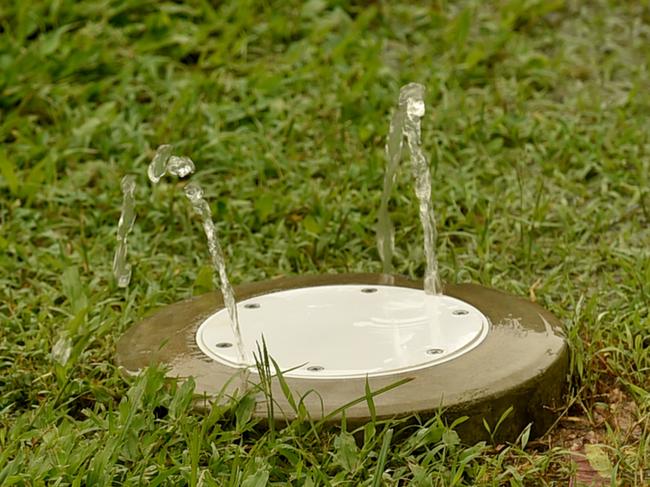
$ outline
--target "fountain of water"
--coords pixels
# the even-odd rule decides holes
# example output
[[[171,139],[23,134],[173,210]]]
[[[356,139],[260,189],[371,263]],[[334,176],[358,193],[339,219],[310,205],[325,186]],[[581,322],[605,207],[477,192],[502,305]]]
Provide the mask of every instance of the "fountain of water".
[[[362,401],[345,409],[348,424],[361,423],[377,417],[435,414],[439,407],[446,408],[450,416],[469,416],[462,433],[467,440],[484,437],[483,419],[493,425],[513,406],[507,426],[500,426],[501,437],[511,439],[529,423],[533,423],[532,434],[541,433],[554,417],[548,410],[560,402],[567,368],[567,345],[558,332],[559,324],[553,316],[533,303],[474,284],[440,285],[435,254],[435,223],[431,203],[431,180],[428,163],[420,144],[420,123],[425,112],[424,87],[412,83],[402,88],[386,145],[387,163],[378,221],[377,238],[384,274],[357,274],[302,276],[245,284],[231,290],[210,212],[199,187],[193,183],[186,185],[186,195],[201,218],[223,293],[211,293],[167,306],[128,330],[118,343],[117,360],[126,372],[135,373],[152,362],[166,363],[171,377],[194,377],[197,393],[212,397],[234,389],[229,380],[243,367],[253,366],[250,353],[263,338],[269,353],[283,371],[284,381],[313,417],[324,415],[335,421],[339,419],[341,406],[366,395],[367,386],[382,393],[374,397],[374,411]],[[426,268],[423,283],[390,274],[394,240],[387,207],[405,139],[409,150],[424,237]],[[171,154],[171,148],[161,146],[149,168],[149,176],[154,182],[168,172],[184,175],[188,165]],[[283,396],[281,384],[273,381],[274,401],[278,401],[278,419],[290,419],[297,414]]]

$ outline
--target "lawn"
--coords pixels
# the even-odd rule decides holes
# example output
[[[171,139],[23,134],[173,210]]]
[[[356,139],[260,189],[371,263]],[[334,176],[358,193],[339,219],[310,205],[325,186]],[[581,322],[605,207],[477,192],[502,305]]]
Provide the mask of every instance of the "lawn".
[[[0,485],[202,485],[206,486],[325,485],[569,485],[569,479],[603,485],[648,485],[650,481],[650,6],[647,1],[504,0],[491,2],[308,1],[30,0],[0,3]],[[358,431],[293,423],[270,431],[258,427],[250,399],[232,400],[201,414],[191,409],[192,383],[168,384],[161,369],[152,368],[135,379],[124,378],[114,364],[115,343],[127,328],[159,307],[215,288],[202,228],[183,194],[184,181],[168,178],[152,188],[145,171],[158,144],[169,143],[197,164],[191,180],[204,186],[228,261],[232,284],[303,273],[380,272],[374,234],[385,163],[383,149],[389,116],[401,85],[414,80],[428,87],[422,141],[431,163],[441,276],[446,282],[476,282],[539,302],[563,321],[572,352],[567,408],[550,434],[533,441],[524,434],[513,444],[467,444],[439,417],[408,428],[398,421],[373,423]],[[390,207],[396,227],[395,271],[418,279],[424,274],[422,235],[408,166],[404,163]],[[121,202],[120,179],[134,174],[137,218],[128,245],[133,274],[127,290],[116,286],[111,269]],[[53,345],[66,338],[74,345],[67,361],[52,360]]]

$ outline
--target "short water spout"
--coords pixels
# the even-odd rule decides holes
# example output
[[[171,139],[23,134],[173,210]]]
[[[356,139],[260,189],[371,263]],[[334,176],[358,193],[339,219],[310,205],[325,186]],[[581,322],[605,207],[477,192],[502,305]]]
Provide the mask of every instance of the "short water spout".
[[[227,275],[225,263],[225,257],[217,236],[216,228],[212,220],[212,216],[210,208],[203,196],[203,190],[197,183],[189,183],[185,188],[185,194],[190,201],[195,212],[200,216],[203,228],[207,238],[209,251],[211,256],[213,267],[217,272],[219,277],[221,290],[226,308],[228,312],[236,342],[240,363],[245,364],[245,358],[243,341],[240,328],[234,292]]]
[[[196,183],[188,183],[185,187],[185,194],[190,201],[195,212],[200,216],[203,228],[207,238],[209,251],[214,269],[218,275],[225,306],[228,312],[241,364],[246,364],[243,343],[239,322],[234,292],[227,275],[224,254],[217,238],[216,228],[213,222],[209,205],[203,196],[203,189]],[[184,178],[194,173],[196,164],[187,156],[177,156],[172,154],[173,147],[167,143],[158,147],[154,156],[148,167],[148,176],[152,183],[157,184],[164,175],[171,175]]]
[[[121,215],[118,223],[117,236],[117,246],[113,263],[113,273],[119,287],[127,287],[130,281],[132,270],[131,266],[127,261],[127,237],[133,226],[135,218],[135,203],[134,194],[136,185],[134,176],[130,175],[125,175],[121,181],[121,187],[123,195],[123,199]]]

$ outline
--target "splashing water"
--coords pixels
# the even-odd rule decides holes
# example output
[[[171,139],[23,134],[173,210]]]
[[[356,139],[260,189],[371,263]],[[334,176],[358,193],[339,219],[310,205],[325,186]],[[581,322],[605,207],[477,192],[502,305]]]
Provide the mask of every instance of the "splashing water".
[[[378,249],[383,266],[383,271],[386,275],[392,271],[392,257],[394,250],[394,229],[388,214],[388,203],[395,180],[396,173],[402,154],[404,137],[406,139],[411,158],[412,169],[415,180],[415,190],[419,203],[419,214],[424,234],[424,246],[426,261],[426,267],[424,281],[424,289],[427,294],[440,294],[440,286],[435,248],[436,230],[435,219],[431,205],[431,179],[428,162],[420,146],[421,120],[425,112],[424,97],[424,85],[411,83],[401,87],[398,106],[391,119],[385,151],[387,161],[376,232]]]
[[[127,261],[127,237],[133,226],[135,218],[135,206],[134,193],[136,185],[134,176],[130,175],[125,175],[121,181],[121,187],[123,195],[123,199],[121,215],[118,223],[117,236],[117,246],[113,263],[113,271],[118,287],[127,287],[130,281],[132,270],[131,266]]]
[[[220,282],[221,290],[226,308],[229,315],[232,329],[235,336],[236,344],[238,350],[240,362],[244,365],[245,359],[242,336],[241,334],[234,293],[226,272],[225,259],[222,249],[217,238],[217,233],[212,218],[210,207],[203,197],[203,190],[197,183],[190,183],[185,186],[185,194],[190,201],[194,210],[201,218],[204,231],[208,241],[208,246],[212,261],[213,266],[218,274]]]

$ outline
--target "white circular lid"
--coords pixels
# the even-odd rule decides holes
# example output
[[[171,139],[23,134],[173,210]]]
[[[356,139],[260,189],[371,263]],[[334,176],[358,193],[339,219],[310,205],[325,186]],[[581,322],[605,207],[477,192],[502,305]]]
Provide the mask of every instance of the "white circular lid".
[[[402,287],[373,285],[328,285],[278,291],[250,298],[236,303],[244,347],[245,364],[240,363],[235,337],[227,311],[223,309],[208,317],[198,328],[196,338],[198,346],[208,357],[232,367],[254,366],[256,353],[264,338],[268,353],[278,364],[285,377],[317,379],[351,378],[385,375],[425,368],[448,361],[470,351],[481,343],[488,334],[489,320],[476,308],[461,300],[443,295],[426,295],[423,290]]]

